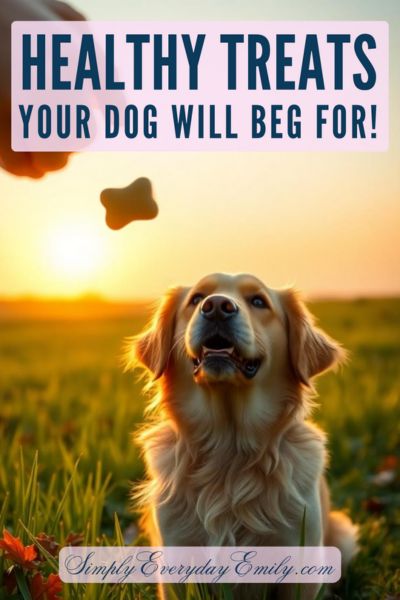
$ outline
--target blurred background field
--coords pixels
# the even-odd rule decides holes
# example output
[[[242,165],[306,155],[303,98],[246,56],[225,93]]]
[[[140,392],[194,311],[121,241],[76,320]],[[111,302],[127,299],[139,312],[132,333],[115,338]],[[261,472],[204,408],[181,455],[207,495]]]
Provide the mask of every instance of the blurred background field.
[[[124,337],[138,332],[148,317],[148,305],[108,304],[93,298],[78,302],[0,302],[0,525],[21,536],[25,543],[30,542],[29,532],[52,534],[61,545],[70,533],[81,534],[87,544],[120,543],[122,534],[126,543],[133,543],[138,537],[134,512],[129,507],[129,486],[143,476],[143,467],[131,434],[142,420],[144,402],[140,384],[132,373],[124,373],[120,361]],[[346,579],[335,591],[337,598],[375,600],[400,598],[400,369],[400,298],[313,302],[311,307],[323,328],[351,351],[350,363],[338,373],[325,376],[318,383],[319,403],[313,418],[328,432],[331,458],[329,477],[334,505],[346,508],[355,520],[361,523],[361,551]],[[83,587],[63,586],[65,598],[153,598],[153,590],[131,586],[92,586]]]

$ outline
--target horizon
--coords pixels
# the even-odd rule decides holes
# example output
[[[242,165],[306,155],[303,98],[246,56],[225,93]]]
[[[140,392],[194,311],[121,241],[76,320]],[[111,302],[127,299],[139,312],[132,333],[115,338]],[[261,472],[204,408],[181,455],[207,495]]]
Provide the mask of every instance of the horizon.
[[[45,322],[86,321],[125,320],[134,320],[139,319],[144,322],[148,322],[160,299],[153,298],[131,299],[121,300],[88,295],[78,297],[50,298],[38,297],[0,298],[0,322],[10,324],[17,321],[23,323]],[[400,296],[360,297],[344,297],[304,298],[310,307],[337,307],[343,307],[347,312],[353,306],[369,306],[373,310],[384,314],[391,305],[393,310],[397,311],[400,300]]]
[[[43,295],[31,294],[9,295],[0,295],[0,303],[61,303],[83,303],[126,304],[142,304],[158,302],[162,298],[163,294],[156,296],[138,296],[114,297],[91,292],[74,295]],[[357,294],[338,293],[318,294],[306,294],[296,287],[293,288],[299,291],[307,302],[353,301],[355,302],[365,300],[387,300],[400,298],[400,292],[388,293],[365,293]]]

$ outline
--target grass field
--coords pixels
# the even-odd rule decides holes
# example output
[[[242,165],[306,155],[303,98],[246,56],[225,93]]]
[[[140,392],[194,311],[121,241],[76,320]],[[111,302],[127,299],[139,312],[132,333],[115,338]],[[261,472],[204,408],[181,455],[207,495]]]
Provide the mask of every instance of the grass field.
[[[142,464],[131,439],[131,433],[142,419],[143,403],[140,386],[132,374],[124,374],[119,363],[122,339],[140,330],[145,318],[142,310],[86,310],[90,318],[81,318],[86,313],[67,303],[47,317],[45,304],[39,315],[24,309],[0,314],[0,532],[5,527],[28,544],[42,531],[62,545],[71,533],[82,534],[84,544],[120,544],[122,533],[127,543],[132,543],[137,534],[128,496],[131,482],[143,476]],[[324,329],[351,350],[351,362],[338,374],[328,375],[319,381],[320,405],[313,417],[328,431],[331,462],[329,477],[334,505],[345,508],[361,526],[361,550],[346,579],[335,591],[337,598],[376,600],[400,598],[400,368],[400,299],[313,303],[312,308]],[[154,590],[132,586],[63,586],[63,597],[75,599],[116,598],[152,598]],[[47,559],[41,568],[46,575],[57,570],[46,540],[42,554]],[[8,593],[0,581],[0,598],[30,597],[29,589]],[[3,573],[11,564],[0,557],[0,568]]]

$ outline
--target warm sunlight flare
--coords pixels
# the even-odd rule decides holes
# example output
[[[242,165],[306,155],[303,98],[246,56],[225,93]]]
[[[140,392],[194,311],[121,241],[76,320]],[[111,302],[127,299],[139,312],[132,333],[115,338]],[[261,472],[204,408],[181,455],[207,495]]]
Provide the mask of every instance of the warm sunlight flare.
[[[94,229],[84,225],[68,225],[54,231],[51,235],[48,249],[50,261],[59,275],[63,274],[68,277],[78,278],[84,276],[89,276],[99,269],[103,252],[100,238]]]

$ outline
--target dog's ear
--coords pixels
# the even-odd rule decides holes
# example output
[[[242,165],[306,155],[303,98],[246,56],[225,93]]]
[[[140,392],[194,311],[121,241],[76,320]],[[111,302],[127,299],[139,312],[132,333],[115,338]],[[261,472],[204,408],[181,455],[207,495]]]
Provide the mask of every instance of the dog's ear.
[[[306,386],[311,387],[310,379],[345,360],[347,354],[339,344],[315,326],[313,317],[307,309],[300,296],[295,290],[289,289],[281,293],[282,302],[286,317],[288,336],[289,357],[294,374],[299,381]]]
[[[163,373],[167,366],[173,344],[176,316],[177,310],[185,287],[176,287],[168,290],[155,313],[150,325],[144,332],[133,338],[129,344],[127,360],[127,368],[140,364],[147,368],[153,375],[154,380],[158,379]]]

